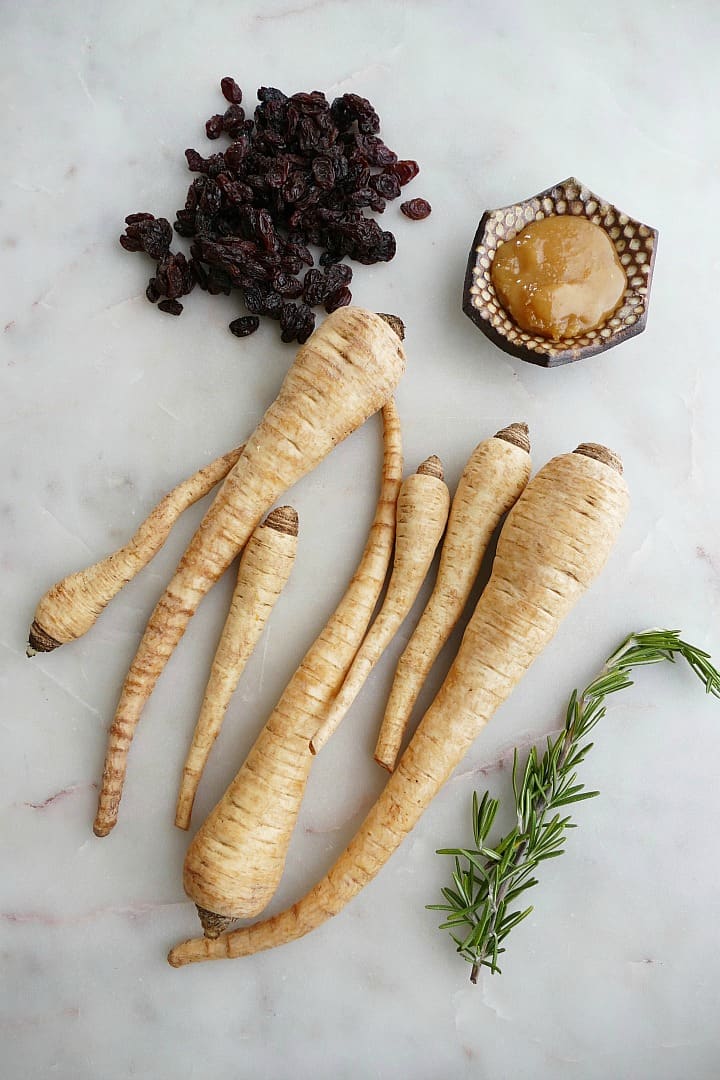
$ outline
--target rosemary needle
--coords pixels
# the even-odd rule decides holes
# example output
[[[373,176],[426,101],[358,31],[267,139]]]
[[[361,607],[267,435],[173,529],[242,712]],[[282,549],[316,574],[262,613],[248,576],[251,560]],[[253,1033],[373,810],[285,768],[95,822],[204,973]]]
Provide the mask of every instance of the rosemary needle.
[[[512,778],[517,824],[492,847],[488,840],[500,801],[473,793],[472,818],[475,848],[442,848],[436,853],[454,858],[453,886],[441,889],[445,903],[428,905],[429,909],[448,913],[440,928],[449,931],[461,956],[472,965],[470,979],[475,984],[482,966],[499,974],[498,957],[506,950],[502,944],[512,929],[531,913],[533,906],[512,908],[515,900],[538,882],[533,873],[542,861],[563,854],[567,830],[575,827],[563,808],[598,795],[576,781],[576,770],[594,744],[582,741],[606,713],[605,698],[632,685],[629,672],[640,666],[683,658],[704,685],[706,692],[720,698],[720,674],[707,653],[682,640],[679,631],[652,629],[629,635],[607,660],[599,674],[581,693],[573,691],[568,704],[564,729],[554,741],[549,737],[542,758],[533,746],[522,770],[519,766],[517,749],[514,754]]]

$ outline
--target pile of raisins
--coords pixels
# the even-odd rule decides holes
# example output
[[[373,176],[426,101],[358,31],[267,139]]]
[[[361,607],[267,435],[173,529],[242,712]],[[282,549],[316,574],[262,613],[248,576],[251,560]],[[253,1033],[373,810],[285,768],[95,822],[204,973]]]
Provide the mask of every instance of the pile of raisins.
[[[180,300],[197,285],[213,295],[241,289],[248,313],[230,323],[231,333],[243,338],[258,329],[260,315],[279,321],[283,342],[305,342],[315,327],[315,307],[323,306],[328,313],[350,303],[352,270],[343,257],[368,265],[392,260],[396,249],[395,237],[366,212],[382,213],[420,169],[415,161],[398,159],[379,137],[380,119],[368,100],[350,92],[330,103],[320,91],[289,96],[274,88],[260,87],[253,119],[245,118],[241,88],[228,76],[220,84],[229,108],[206,121],[206,134],[212,141],[226,135],[231,141],[225,150],[205,157],[194,150],[185,151],[189,170],[198,174],[189,187],[184,208],[176,212],[175,232],[192,240],[189,256],[171,252],[172,229],[168,221],[143,212],[128,216],[120,243],[128,251],[144,251],[158,263],[146,289],[147,298],[166,314],[179,315],[184,308]],[[425,200],[415,199],[402,204],[401,209],[410,218],[426,217],[431,208]],[[310,246],[322,248],[316,269]]]

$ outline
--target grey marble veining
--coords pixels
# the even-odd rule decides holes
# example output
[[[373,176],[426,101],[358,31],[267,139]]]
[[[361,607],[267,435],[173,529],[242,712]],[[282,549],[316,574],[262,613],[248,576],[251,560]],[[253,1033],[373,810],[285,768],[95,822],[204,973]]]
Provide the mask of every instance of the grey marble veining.
[[[465,836],[472,790],[507,796],[512,751],[558,729],[568,692],[586,681],[629,629],[674,625],[720,658],[720,561],[716,245],[718,8],[713,4],[520,5],[398,2],[108,3],[39,2],[5,6],[0,40],[3,150],[0,172],[0,438],[1,697],[0,1070],[4,1078],[319,1078],[708,1080],[718,1074],[719,874],[713,855],[720,811],[720,710],[681,668],[646,671],[601,725],[582,777],[603,795],[578,809],[566,856],[544,867],[532,915],[511,937],[502,977],[484,976],[476,988],[424,904],[435,901],[447,869],[433,850]],[[35,603],[52,581],[120,544],[166,489],[246,436],[275,393],[292,355],[269,325],[245,342],[230,337],[225,324],[241,312],[232,300],[192,294],[180,320],[159,315],[142,297],[148,265],[116,244],[124,214],[139,209],[171,215],[190,182],[181,151],[206,147],[202,122],[222,105],[217,81],[233,73],[251,101],[257,85],[367,94],[379,110],[388,144],[423,167],[407,192],[434,205],[427,222],[408,222],[392,203],[383,219],[397,235],[398,254],[390,265],[356,269],[354,302],[405,317],[409,367],[398,393],[408,468],[438,452],[453,484],[475,443],[516,418],[530,422],[535,465],[586,440],[606,442],[622,454],[633,499],[631,515],[609,564],[392,861],[342,915],[302,941],[257,957],[174,971],[164,962],[168,947],[195,931],[194,913],[180,886],[186,838],[172,826],[177,781],[231,587],[224,580],[203,605],[146,711],[132,751],[119,827],[104,841],[90,833],[107,725],[143,625],[204,509],[188,510],[154,563],[115,600],[88,637],[54,655],[25,660],[25,636]],[[468,249],[482,210],[525,197],[571,174],[661,231],[648,330],[625,345],[574,367],[545,372],[502,355],[460,313],[460,293]],[[196,820],[208,811],[234,773],[304,651],[340,597],[364,542],[377,484],[380,425],[372,420],[291,492],[302,522],[295,573],[242,680],[200,789]],[[332,742],[318,758],[273,911],[294,901],[322,874],[354,831],[384,780],[370,754],[406,626]],[[421,700],[429,703],[450,658],[447,650]]]

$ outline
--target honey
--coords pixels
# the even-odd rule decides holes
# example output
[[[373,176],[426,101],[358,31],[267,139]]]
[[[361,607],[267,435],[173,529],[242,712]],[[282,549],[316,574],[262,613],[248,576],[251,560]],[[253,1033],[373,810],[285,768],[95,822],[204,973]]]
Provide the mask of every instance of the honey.
[[[555,340],[569,339],[601,326],[619,308],[626,285],[626,276],[612,241],[604,230],[583,217],[556,215],[533,222],[513,239],[505,242],[497,249],[491,269],[491,279],[499,300],[514,322],[525,331]]]

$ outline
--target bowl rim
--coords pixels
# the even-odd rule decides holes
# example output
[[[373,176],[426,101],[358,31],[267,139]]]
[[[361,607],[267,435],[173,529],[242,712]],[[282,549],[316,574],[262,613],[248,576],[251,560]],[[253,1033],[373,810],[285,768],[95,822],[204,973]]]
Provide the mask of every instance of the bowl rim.
[[[478,225],[469,253],[463,285],[463,311],[480,330],[498,347],[505,352],[534,365],[548,368],[562,366],[606,351],[643,332],[646,327],[653,274],[660,230],[639,220],[598,195],[574,176],[570,176],[524,199],[506,205],[485,210]],[[565,349],[549,353],[530,348],[524,343],[511,341],[482,314],[473,303],[471,289],[474,284],[474,274],[478,261],[478,250],[484,239],[488,223],[494,215],[526,207],[536,201],[551,196],[554,191],[572,184],[587,193],[587,199],[596,201],[639,227],[645,228],[654,239],[649,258],[643,311],[632,325],[619,327],[608,337],[584,346],[569,346]],[[601,224],[604,231],[608,232],[607,228]]]

